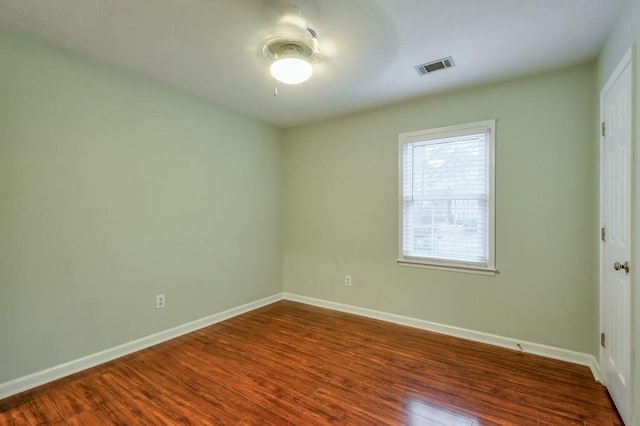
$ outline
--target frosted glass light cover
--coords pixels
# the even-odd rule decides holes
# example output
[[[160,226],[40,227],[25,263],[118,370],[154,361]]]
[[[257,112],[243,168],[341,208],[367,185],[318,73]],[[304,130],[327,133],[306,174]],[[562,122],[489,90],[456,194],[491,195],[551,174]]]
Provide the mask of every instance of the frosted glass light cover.
[[[271,67],[271,75],[277,80],[285,84],[293,85],[301,83],[309,79],[313,73],[313,68],[311,64],[304,59],[296,58],[285,58],[287,57],[274,61]]]

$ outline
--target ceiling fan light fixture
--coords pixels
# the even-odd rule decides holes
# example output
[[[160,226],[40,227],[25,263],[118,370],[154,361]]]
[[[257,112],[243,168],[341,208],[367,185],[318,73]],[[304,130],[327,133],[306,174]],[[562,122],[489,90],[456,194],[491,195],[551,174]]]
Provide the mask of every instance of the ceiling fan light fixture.
[[[270,68],[271,74],[275,79],[285,84],[292,85],[296,85],[308,80],[313,75],[313,67],[307,60],[297,57],[284,57],[272,63]]]
[[[319,56],[319,52],[315,37],[307,37],[301,38],[277,36],[266,41],[262,49],[264,57],[270,64],[270,70],[272,77],[278,81],[288,85],[295,85],[307,81],[313,74],[313,65],[317,60]]]

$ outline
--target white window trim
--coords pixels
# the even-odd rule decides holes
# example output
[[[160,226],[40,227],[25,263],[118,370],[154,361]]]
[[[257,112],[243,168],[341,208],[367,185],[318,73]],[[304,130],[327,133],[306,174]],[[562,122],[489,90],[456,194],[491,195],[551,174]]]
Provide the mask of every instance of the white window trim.
[[[484,275],[495,276],[498,272],[495,259],[495,161],[496,151],[495,146],[496,118],[477,122],[462,124],[399,134],[398,141],[398,254],[397,265],[466,273]],[[487,265],[468,262],[445,261],[439,259],[405,256],[403,254],[403,234],[404,230],[403,193],[403,146],[408,143],[445,138],[466,133],[471,134],[478,132],[478,129],[488,129],[489,155],[489,165],[488,203],[489,209],[488,222],[488,258]]]

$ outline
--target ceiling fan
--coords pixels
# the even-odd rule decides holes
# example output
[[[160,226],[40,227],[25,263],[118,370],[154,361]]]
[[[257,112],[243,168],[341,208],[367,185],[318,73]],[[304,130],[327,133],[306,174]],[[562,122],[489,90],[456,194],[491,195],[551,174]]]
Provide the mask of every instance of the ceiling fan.
[[[270,71],[273,78],[285,84],[292,85],[298,84],[308,80],[313,74],[313,65],[320,59],[321,55],[316,31],[310,26],[303,14],[302,8],[298,5],[282,0],[265,0],[265,7],[270,11],[276,13],[278,17],[277,22],[263,42],[262,49],[262,55],[270,64]],[[307,2],[307,6],[311,9],[315,2]]]

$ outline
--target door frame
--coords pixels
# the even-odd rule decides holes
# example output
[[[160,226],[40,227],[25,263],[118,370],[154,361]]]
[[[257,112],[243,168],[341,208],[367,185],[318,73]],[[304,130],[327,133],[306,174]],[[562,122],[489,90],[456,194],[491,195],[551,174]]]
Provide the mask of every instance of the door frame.
[[[604,208],[604,176],[602,172],[604,168],[604,142],[605,138],[602,134],[601,123],[605,122],[604,98],[606,93],[610,90],[627,66],[631,66],[631,100],[631,151],[632,155],[631,164],[631,234],[630,238],[631,246],[631,253],[630,290],[631,294],[630,321],[631,338],[630,345],[632,352],[636,352],[640,341],[636,341],[636,336],[640,331],[640,303],[635,303],[639,296],[638,275],[636,268],[640,266],[640,260],[637,248],[640,243],[640,234],[638,234],[638,221],[637,216],[640,209],[637,203],[640,199],[640,194],[636,194],[640,186],[636,181],[640,176],[637,170],[638,163],[637,159],[636,122],[636,72],[635,65],[636,61],[635,44],[628,49],[600,92],[599,102],[600,120],[598,124],[599,144],[599,227],[603,228]],[[603,330],[604,294],[604,245],[600,237],[600,229],[598,229],[599,253],[598,269],[599,273],[599,327],[597,339],[598,345],[598,367],[602,372],[603,352],[599,336]],[[636,379],[640,365],[636,365],[636,355],[630,354],[631,401],[635,401],[640,389]],[[631,422],[640,420],[640,413],[632,403],[631,412]]]

